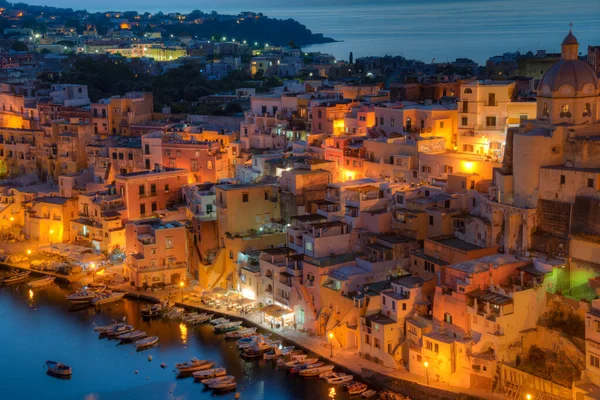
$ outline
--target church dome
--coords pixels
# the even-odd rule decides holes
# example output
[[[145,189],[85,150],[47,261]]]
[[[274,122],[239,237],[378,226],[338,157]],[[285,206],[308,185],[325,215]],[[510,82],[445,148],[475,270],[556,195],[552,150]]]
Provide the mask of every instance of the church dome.
[[[570,45],[579,44],[576,37],[573,35],[572,31],[569,31],[569,33],[565,38],[562,43],[562,45]]]
[[[591,85],[597,93],[598,86],[598,79],[592,67],[586,62],[579,60],[563,60],[558,61],[549,68],[543,76],[538,86],[543,90],[545,85],[549,86],[550,90],[553,92],[559,91],[560,88],[565,85],[571,86],[577,92],[582,92],[587,85]],[[592,93],[583,93],[589,95]]]

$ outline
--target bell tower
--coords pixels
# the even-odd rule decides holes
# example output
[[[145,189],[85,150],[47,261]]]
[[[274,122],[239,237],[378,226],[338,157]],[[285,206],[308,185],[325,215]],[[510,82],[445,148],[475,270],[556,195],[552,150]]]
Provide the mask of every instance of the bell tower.
[[[572,34],[572,29],[573,23],[569,23],[570,29],[568,34],[563,41],[561,47],[562,48],[561,55],[562,60],[578,60],[578,48],[579,44],[576,37]]]

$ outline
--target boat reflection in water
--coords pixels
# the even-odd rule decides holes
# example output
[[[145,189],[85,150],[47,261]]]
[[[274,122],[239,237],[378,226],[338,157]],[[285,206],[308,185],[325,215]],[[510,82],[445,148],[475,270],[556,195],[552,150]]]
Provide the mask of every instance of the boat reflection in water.
[[[11,344],[3,347],[3,355],[11,363],[0,363],[0,373],[3,377],[2,399],[41,398],[68,400],[141,399],[150,400],[179,399],[212,399],[212,391],[203,391],[193,383],[193,378],[177,379],[173,368],[175,364],[194,357],[211,360],[227,370],[227,374],[235,376],[242,399],[288,400],[307,399],[313,400],[331,397],[330,387],[323,380],[298,377],[275,367],[275,363],[260,358],[247,361],[242,359],[237,348],[220,335],[215,335],[211,325],[190,326],[168,318],[142,319],[139,311],[148,305],[127,299],[99,307],[71,307],[65,296],[77,288],[61,287],[60,283],[30,293],[24,282],[0,288],[0,315],[4,316],[0,328],[0,342]],[[93,327],[110,324],[112,318],[121,322],[124,317],[135,329],[160,338],[159,345],[138,353],[132,344],[117,345],[118,341],[105,338],[99,339]],[[69,382],[45,375],[45,360],[59,360],[73,368],[73,377]],[[347,398],[347,392],[338,392],[334,397],[342,400]],[[0,278],[6,272],[0,269]]]

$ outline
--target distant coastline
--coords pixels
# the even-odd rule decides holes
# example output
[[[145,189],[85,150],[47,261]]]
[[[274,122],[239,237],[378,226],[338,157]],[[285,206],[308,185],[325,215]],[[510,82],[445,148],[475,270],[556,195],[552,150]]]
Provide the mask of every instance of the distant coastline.
[[[79,21],[79,26],[75,26],[78,30],[83,28],[83,24],[93,24],[101,33],[106,27],[125,21],[131,31],[161,31],[165,37],[173,36],[191,36],[199,39],[230,40],[246,41],[250,43],[267,44],[273,46],[302,46],[338,42],[333,38],[325,36],[321,33],[314,33],[304,25],[291,18],[281,19],[269,17],[261,13],[246,11],[236,15],[196,10],[186,13],[159,12],[152,14],[148,12],[128,11],[115,11],[93,12],[56,7],[24,4],[25,3],[11,3],[1,0],[0,6],[10,11],[26,11],[23,20],[31,19],[31,25],[39,25],[42,30],[46,27],[39,23],[39,18],[43,18],[49,15],[59,15],[73,21]],[[4,25],[9,25],[10,21],[3,16]]]

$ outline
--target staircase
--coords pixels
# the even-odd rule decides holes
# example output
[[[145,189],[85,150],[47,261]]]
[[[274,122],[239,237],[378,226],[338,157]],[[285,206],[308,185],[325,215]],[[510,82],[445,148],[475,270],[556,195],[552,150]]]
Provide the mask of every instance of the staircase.
[[[312,297],[304,285],[295,280],[292,280],[292,285],[296,290],[299,297],[303,299],[306,303],[312,315],[312,319],[316,320],[317,316],[316,309],[312,300]]]

